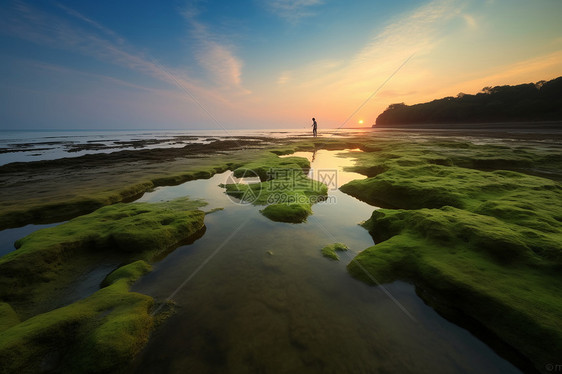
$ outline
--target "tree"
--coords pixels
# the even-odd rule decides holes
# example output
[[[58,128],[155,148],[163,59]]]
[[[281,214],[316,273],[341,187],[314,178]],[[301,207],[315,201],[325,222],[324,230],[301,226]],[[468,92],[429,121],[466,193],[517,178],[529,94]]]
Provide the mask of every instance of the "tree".
[[[509,85],[484,87],[480,93],[472,95],[461,92],[455,97],[448,97],[409,106],[402,102],[389,105],[387,109],[376,118],[376,125],[422,124],[431,123],[435,124],[458,123],[470,123],[524,121],[562,121],[562,76],[553,80],[510,86]]]

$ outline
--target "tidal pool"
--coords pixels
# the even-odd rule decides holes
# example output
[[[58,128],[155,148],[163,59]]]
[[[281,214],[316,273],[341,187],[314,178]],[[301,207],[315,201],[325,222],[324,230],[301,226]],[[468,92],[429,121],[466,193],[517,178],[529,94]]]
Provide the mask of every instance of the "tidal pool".
[[[143,196],[142,201],[166,200],[185,195],[206,200],[211,204],[205,209],[224,208],[205,216],[206,233],[192,244],[180,247],[153,266],[154,270],[135,284],[132,290],[153,296],[158,301],[173,299],[177,312],[156,329],[147,346],[131,365],[130,372],[153,373],[157,372],[235,373],[260,372],[283,373],[307,372],[314,373],[429,372],[440,373],[515,373],[519,370],[466,330],[444,319],[417,296],[413,285],[401,281],[377,287],[368,286],[350,277],[345,267],[357,252],[373,245],[372,237],[358,223],[367,219],[375,208],[337,190],[338,186],[349,180],[364,177],[358,174],[345,172],[341,168],[352,164],[352,159],[337,157],[340,152],[321,150],[314,153],[299,152],[295,155],[313,159],[310,177],[323,180],[320,171],[336,171],[337,183],[330,188],[328,199],[313,206],[313,215],[303,224],[276,223],[261,215],[258,206],[236,203],[218,185],[227,181],[230,171],[205,180],[191,181],[178,186],[160,188]],[[321,256],[321,248],[335,242],[346,243],[351,250],[340,254],[341,260],[336,262]]]
[[[15,228],[5,229],[0,231],[0,257],[17,249],[14,246],[15,241],[28,235],[38,230],[45,228],[56,226],[64,222],[57,222],[59,223],[43,224],[37,225],[31,224],[24,226]]]

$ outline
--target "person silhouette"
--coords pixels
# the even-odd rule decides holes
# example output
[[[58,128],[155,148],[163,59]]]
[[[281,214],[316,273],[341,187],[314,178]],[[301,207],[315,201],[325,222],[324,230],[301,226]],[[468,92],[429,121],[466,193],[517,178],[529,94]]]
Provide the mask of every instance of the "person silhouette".
[[[313,136],[316,137],[317,135],[317,123],[315,119],[316,118],[312,118],[313,124],[312,123],[313,132]]]

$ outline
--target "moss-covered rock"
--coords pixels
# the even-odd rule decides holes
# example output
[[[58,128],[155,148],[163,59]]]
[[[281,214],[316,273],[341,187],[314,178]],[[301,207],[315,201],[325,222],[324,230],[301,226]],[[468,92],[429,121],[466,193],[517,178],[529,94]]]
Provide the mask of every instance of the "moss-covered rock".
[[[108,286],[114,283],[120,279],[128,279],[134,281],[152,270],[151,266],[143,260],[138,260],[127,265],[120,267],[108,275],[101,284],[102,288]]]
[[[279,204],[273,204],[268,206],[262,210],[260,212],[265,216],[273,221],[281,222],[294,223],[300,223],[306,221],[307,217],[313,213],[309,204],[287,204],[281,203]]]
[[[560,161],[549,157],[548,150],[517,152],[507,146],[481,146],[451,141],[441,143],[418,141],[403,147],[399,141],[395,147],[386,147],[384,143],[374,153],[358,155],[357,171],[373,172],[370,178],[349,183],[340,189],[345,192],[373,204],[399,209],[377,209],[365,224],[377,244],[361,252],[348,266],[349,273],[364,281],[385,283],[400,279],[410,280],[420,287],[439,311],[454,310],[475,320],[532,360],[539,370],[544,370],[544,362],[554,361],[562,348],[562,332],[558,325],[557,316],[562,315],[562,303],[559,298],[562,282],[558,274],[562,264],[562,207],[554,202],[562,201],[562,188],[557,181],[510,170],[489,170],[504,167],[535,174],[539,161],[552,168]]]
[[[72,304],[43,314],[37,315],[23,322],[14,325],[0,333],[0,359],[2,373],[20,372],[25,373],[50,372],[73,372],[96,373],[114,372],[125,366],[144,345],[147,341],[153,324],[153,317],[148,313],[154,301],[148,296],[128,291],[130,286],[142,273],[141,269],[148,269],[149,265],[141,261],[126,266],[114,272],[111,284],[88,297]]]
[[[259,212],[273,221],[292,223],[302,223],[312,212],[311,205],[323,200],[327,197],[327,186],[306,176],[305,171],[311,166],[306,158],[295,157],[281,158],[270,154],[264,158],[245,165],[234,172],[235,176],[239,173],[250,175],[258,174],[263,182],[250,184],[228,184],[223,186],[228,194],[245,202],[249,202],[255,205],[268,205]]]
[[[20,321],[19,317],[13,309],[8,303],[0,302],[0,333],[5,330],[19,323]]]
[[[90,213],[104,206],[122,202],[133,201],[154,188],[159,186],[180,184],[194,179],[209,178],[218,173],[226,171],[231,164],[225,163],[218,166],[211,166],[186,172],[176,172],[161,176],[143,176],[147,179],[134,184],[124,180],[119,188],[109,189],[100,182],[101,186],[91,191],[86,189],[77,191],[73,189],[62,195],[64,199],[55,191],[59,190],[65,191],[72,183],[61,181],[61,185],[48,192],[58,197],[52,199],[40,198],[35,194],[36,198],[20,201],[17,205],[12,201],[0,201],[0,229],[22,226],[29,223],[46,223],[57,222],[71,219],[77,216]],[[112,181],[110,177],[105,176],[106,184],[111,185]]]
[[[339,261],[339,256],[336,251],[348,251],[349,249],[345,244],[341,243],[335,243],[330,245],[329,245],[321,249],[321,252],[323,256],[333,260]]]
[[[139,259],[150,260],[159,253],[177,245],[203,228],[204,224],[204,213],[196,208],[204,203],[185,199],[179,199],[174,201],[159,203],[117,204],[102,208],[90,214],[76,218],[58,226],[37,231],[16,242],[17,250],[8,254],[0,259],[0,301],[9,302],[17,310],[23,310],[27,316],[38,300],[47,298],[59,288],[71,283],[73,279],[64,280],[67,275],[72,273],[73,261],[89,254],[104,252],[117,257],[124,263]]]
[[[102,208],[90,214],[76,218],[56,227],[40,230],[16,242],[18,249],[0,259],[0,307],[0,352],[1,372],[48,372],[52,371],[101,373],[120,371],[147,342],[154,321],[149,311],[153,303],[152,297],[128,291],[133,282],[150,270],[149,260],[197,233],[204,227],[204,213],[197,209],[205,203],[184,198],[162,203],[118,204]],[[35,310],[33,306],[48,297],[57,297],[57,288],[73,283],[73,279],[67,279],[75,259],[104,251],[124,262],[131,262],[109,274],[102,283],[103,288],[90,296],[66,306],[34,315],[22,322],[8,301],[27,316]]]
[[[241,177],[258,176],[261,181],[265,181],[276,178],[275,170],[287,170],[291,169],[298,170],[306,170],[310,168],[310,164],[307,159],[300,157],[279,157],[275,154],[270,152],[265,152],[259,157],[235,169],[233,173],[235,177]]]

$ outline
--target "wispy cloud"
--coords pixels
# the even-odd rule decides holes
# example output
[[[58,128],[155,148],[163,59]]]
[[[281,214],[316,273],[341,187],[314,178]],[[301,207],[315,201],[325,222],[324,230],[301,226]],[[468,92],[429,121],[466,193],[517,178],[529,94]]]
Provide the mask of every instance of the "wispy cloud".
[[[241,75],[242,61],[236,58],[233,54],[226,46],[213,42],[209,42],[199,54],[198,59],[200,64],[211,73],[216,83],[230,87],[241,86]]]
[[[266,6],[269,11],[290,22],[294,23],[305,17],[315,16],[314,8],[324,3],[324,0],[266,0]]]
[[[316,61],[293,72],[294,81],[305,87],[315,87],[350,98],[366,97],[376,87],[410,55],[414,52],[417,58],[426,54],[438,43],[440,36],[439,32],[445,23],[458,15],[458,0],[436,0],[411,12],[393,20],[384,28],[375,32],[368,43],[354,55],[346,61],[334,61],[330,63],[323,61]],[[413,73],[404,70],[399,75],[407,74],[410,78],[421,71]]]
[[[150,87],[145,85],[141,85],[110,76],[96,73],[84,71],[63,66],[47,63],[29,60],[19,60],[18,63],[22,65],[26,65],[34,69],[42,70],[66,76],[70,76],[74,79],[81,78],[92,81],[109,83],[112,85],[120,86],[124,88],[132,88],[130,89],[145,91],[153,94],[164,95],[172,95],[176,96],[180,93],[168,90]]]
[[[76,11],[60,3],[56,2],[55,1],[55,5],[64,11],[69,15],[91,26],[107,35],[115,40],[118,44],[125,44],[125,39],[123,38],[112,30],[91,19]]]
[[[61,62],[59,78],[71,83],[74,78],[84,79],[80,94],[66,98],[71,101],[78,100],[85,113],[95,111],[96,105],[87,106],[88,99],[91,103],[104,101],[104,107],[112,107],[114,111],[106,111],[92,116],[104,117],[107,123],[115,123],[117,118],[135,118],[139,121],[151,122],[161,119],[177,126],[216,126],[216,117],[227,127],[244,116],[234,115],[239,109],[236,100],[249,92],[241,87],[241,62],[217,41],[210,39],[200,46],[198,60],[212,75],[213,81],[195,75],[191,66],[181,67],[172,67],[164,65],[146,51],[133,46],[123,37],[109,28],[66,6],[58,6],[63,12],[59,12],[20,0],[0,5],[0,32],[52,49],[54,56],[59,49],[97,60],[139,74],[138,76],[115,71],[116,78],[102,73],[92,72],[90,67]],[[42,87],[43,95],[49,97],[49,103],[53,97],[61,98],[69,94],[64,92]],[[45,65],[36,69],[54,69],[55,67]],[[66,66],[73,66],[73,71],[65,70]],[[211,112],[214,122],[208,118]],[[168,84],[162,88],[161,82]],[[154,79],[147,82],[146,77]],[[76,118],[80,116],[77,111]]]
[[[410,56],[415,55],[408,63],[385,87],[386,93],[377,95],[357,114],[362,116],[368,112],[381,112],[391,101],[404,100],[394,93],[400,92],[412,95],[420,91],[416,85],[426,81],[431,74],[424,62],[443,37],[443,29],[454,17],[459,17],[462,3],[458,0],[435,0],[406,13],[401,14],[390,20],[386,26],[373,30],[371,38],[351,56],[313,61],[292,69],[289,76],[285,70],[280,70],[277,75],[278,92],[272,92],[269,101],[268,110],[274,113],[280,102],[283,107],[291,107],[296,116],[307,117],[309,113],[330,113],[329,125],[337,126],[352,113]],[[268,101],[267,94],[262,95],[264,101]],[[283,94],[287,92],[292,92],[290,97]]]
[[[388,25],[381,31],[376,33],[371,40],[355,57],[353,64],[360,64],[377,62],[383,60],[388,60],[388,55],[398,54],[401,56],[406,56],[414,52],[417,54],[428,52],[436,42],[441,28],[445,22],[449,21],[452,17],[456,16],[458,4],[456,0],[434,0],[428,4],[417,9],[411,13],[396,20]]]
[[[215,87],[226,93],[246,94],[251,92],[242,86],[242,73],[243,61],[235,55],[233,46],[222,37],[211,32],[208,26],[198,20],[197,17],[199,13],[195,5],[192,5],[182,13],[188,24],[191,38],[193,42],[192,47],[198,63],[206,72],[210,80],[215,83]]]
[[[23,1],[14,1],[11,8],[0,17],[0,31],[37,44],[57,49],[66,50],[93,58],[97,60],[137,72],[174,86],[180,84],[194,93],[202,100],[224,104],[229,104],[228,99],[201,80],[189,75],[184,69],[174,68],[164,66],[151,56],[139,51],[134,47],[127,43],[125,39],[112,30],[87,17],[76,11],[63,5],[57,4],[67,15],[79,22],[71,22],[68,18],[43,10]],[[207,49],[203,51],[201,62],[208,61],[210,68],[216,73],[216,79],[223,82],[227,85],[240,85],[240,63],[226,52],[221,50],[219,45],[209,44]]]
[[[124,39],[114,32],[71,9],[63,6],[66,13],[79,20],[82,24],[73,24],[63,17],[47,12],[21,1],[14,2],[14,8],[11,17],[6,17],[0,29],[4,32],[40,45],[51,47],[57,49],[67,50],[94,58],[98,60],[141,72],[164,81],[169,81],[164,71],[147,57],[134,51],[132,47],[127,45]],[[94,30],[89,30],[83,26],[84,22],[87,26],[94,26]]]
[[[466,23],[470,28],[475,28],[477,27],[477,23],[475,18],[471,15],[467,14],[463,14],[462,16]]]

